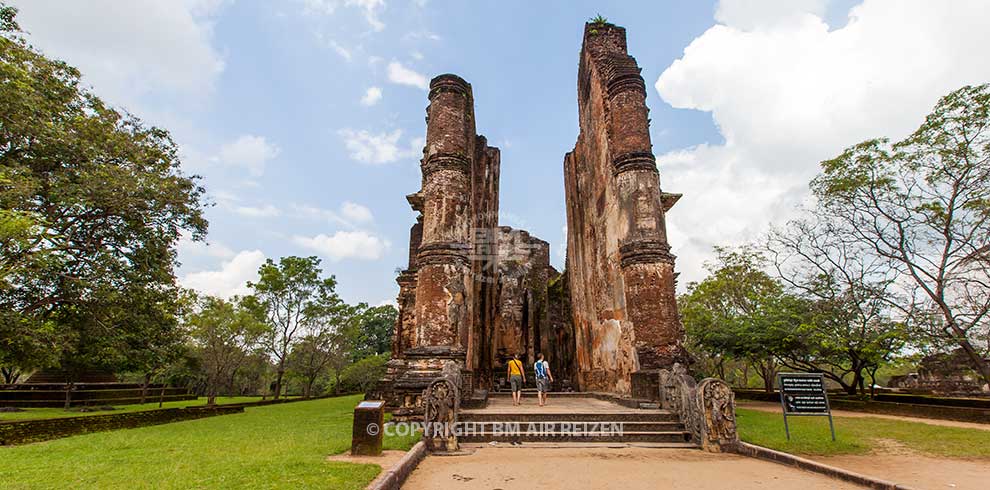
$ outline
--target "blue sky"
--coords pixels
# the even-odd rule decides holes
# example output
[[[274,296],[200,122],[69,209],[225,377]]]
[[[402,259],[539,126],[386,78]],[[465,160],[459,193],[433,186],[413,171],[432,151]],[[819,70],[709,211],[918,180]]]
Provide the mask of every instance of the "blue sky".
[[[687,194],[669,216],[672,243],[684,281],[700,280],[712,246],[757,240],[769,223],[785,221],[807,196],[806,185],[820,161],[867,137],[904,135],[918,125],[939,96],[960,85],[990,81],[990,63],[966,47],[987,45],[987,9],[980,2],[842,1],[813,0],[597,2],[579,1],[515,2],[348,0],[227,1],[221,0],[67,2],[32,0],[10,2],[22,9],[21,23],[38,47],[79,67],[100,96],[174,132],[188,171],[201,174],[211,200],[209,246],[181,242],[179,278],[185,285],[216,294],[240,293],[262,259],[292,255],[319,255],[347,300],[380,303],[395,297],[394,270],[405,265],[408,229],[415,218],[403,196],[419,189],[418,154],[425,134],[426,80],[440,73],[455,72],[474,85],[478,131],[502,150],[501,224],[522,228],[552,243],[555,266],[563,266],[564,210],[562,159],[577,137],[576,75],[583,23],[598,13],[627,28],[629,49],[643,68],[663,189]]]

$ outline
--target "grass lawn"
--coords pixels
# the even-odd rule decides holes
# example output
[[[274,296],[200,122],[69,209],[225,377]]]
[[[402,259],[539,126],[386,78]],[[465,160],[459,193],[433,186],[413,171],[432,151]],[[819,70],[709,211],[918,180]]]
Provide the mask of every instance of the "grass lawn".
[[[0,484],[4,489],[77,488],[161,488],[176,489],[199,488],[290,488],[361,489],[379,473],[378,466],[324,461],[327,455],[341,453],[349,449],[353,408],[362,397],[356,395],[286,404],[247,408],[243,413],[142,428],[90,434],[22,446],[0,447]],[[386,449],[409,449],[418,438],[385,438]]]
[[[159,409],[158,401],[142,404],[132,404],[115,406],[116,410],[112,411],[85,412],[67,411],[62,408],[24,408],[22,412],[0,413],[0,421],[40,419],[84,416],[101,415]],[[176,408],[206,405],[207,397],[201,397],[195,400],[174,401],[164,402],[161,408]],[[217,397],[217,404],[241,403],[260,401],[262,397]]]
[[[788,417],[792,440],[786,441],[782,414],[743,409],[736,410],[738,428],[741,440],[762,446],[795,454],[814,455],[864,454],[877,446],[880,439],[892,440],[914,450],[936,456],[967,458],[990,458],[990,431],[940,426],[921,423],[870,417],[834,417],[837,442],[831,442],[827,417]]]

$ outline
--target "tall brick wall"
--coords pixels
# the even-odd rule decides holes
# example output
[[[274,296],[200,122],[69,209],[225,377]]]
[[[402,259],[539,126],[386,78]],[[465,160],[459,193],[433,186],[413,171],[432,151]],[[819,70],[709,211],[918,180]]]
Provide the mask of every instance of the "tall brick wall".
[[[573,151],[566,155],[564,162],[568,241],[567,247],[568,281],[577,349],[578,380],[581,389],[631,394],[631,376],[634,372],[658,369],[688,359],[682,345],[683,331],[676,308],[674,260],[667,242],[664,214],[666,209],[651,144],[645,86],[635,59],[627,54],[625,29],[609,24],[586,24],[579,64],[578,89],[580,135]]]

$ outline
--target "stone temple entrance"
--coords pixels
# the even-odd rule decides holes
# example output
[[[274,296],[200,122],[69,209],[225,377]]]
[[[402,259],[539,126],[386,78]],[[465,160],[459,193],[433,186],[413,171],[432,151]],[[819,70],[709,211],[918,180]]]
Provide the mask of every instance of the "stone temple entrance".
[[[662,192],[650,137],[645,85],[636,61],[627,53],[625,29],[607,23],[586,24],[577,77],[580,131],[574,149],[564,157],[567,223],[567,268],[561,273],[549,264],[549,244],[524,231],[498,225],[500,153],[476,132],[473,87],[457,75],[445,74],[431,80],[420,190],[406,197],[419,216],[410,231],[409,264],[398,276],[400,317],[395,327],[392,356],[386,376],[368,396],[383,399],[398,418],[420,414],[422,391],[451,360],[460,368],[464,399],[481,398],[504,387],[505,362],[516,352],[531,367],[537,353],[545,353],[556,378],[555,391],[589,391],[655,400],[660,369],[688,361],[676,305],[674,262],[666,236],[665,214],[680,196]]]

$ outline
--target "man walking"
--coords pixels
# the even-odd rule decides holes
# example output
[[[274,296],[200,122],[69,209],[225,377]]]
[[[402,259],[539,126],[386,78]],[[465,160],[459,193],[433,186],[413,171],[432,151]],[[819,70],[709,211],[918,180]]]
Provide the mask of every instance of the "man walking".
[[[519,405],[521,402],[521,391],[525,381],[525,374],[522,363],[519,359],[519,354],[514,354],[513,359],[508,362],[508,375],[510,382],[513,398],[514,405]]]
[[[543,407],[546,402],[548,393],[553,379],[548,362],[544,358],[543,354],[539,353],[534,367],[536,378],[536,384],[538,392],[539,406]]]

